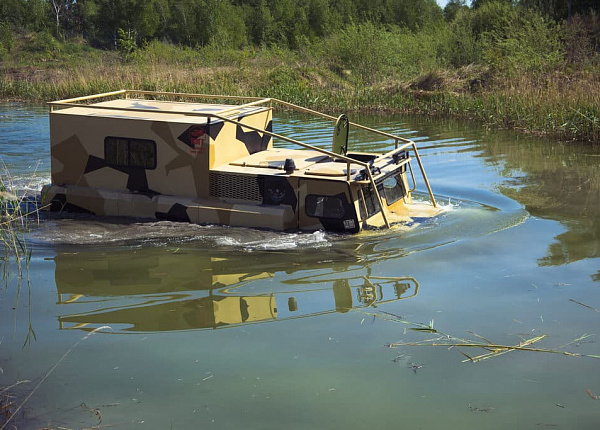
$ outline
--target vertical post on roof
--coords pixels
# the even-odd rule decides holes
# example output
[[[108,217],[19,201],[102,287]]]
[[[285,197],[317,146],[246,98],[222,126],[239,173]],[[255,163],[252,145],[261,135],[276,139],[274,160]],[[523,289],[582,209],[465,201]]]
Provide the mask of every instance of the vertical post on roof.
[[[385,224],[387,228],[391,228],[389,223],[383,206],[383,202],[376,185],[371,171],[370,166],[369,166],[365,168],[368,173],[371,184],[373,188],[380,207],[380,211],[384,220]]]
[[[414,153],[418,163],[425,183],[432,203],[433,207],[437,207],[437,204],[434,196],[432,191],[427,177],[421,160],[415,143],[413,141],[412,145]]]

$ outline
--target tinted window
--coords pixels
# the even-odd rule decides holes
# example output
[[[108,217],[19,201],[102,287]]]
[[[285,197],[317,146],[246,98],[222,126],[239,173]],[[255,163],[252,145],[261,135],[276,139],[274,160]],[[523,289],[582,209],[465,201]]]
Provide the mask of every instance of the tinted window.
[[[361,219],[362,218],[370,217],[380,211],[380,206],[377,198],[370,186],[364,186],[359,194],[359,207]],[[367,210],[367,214],[364,213],[365,205]]]
[[[105,139],[105,159],[107,163],[111,165],[124,166],[128,165],[128,153],[129,151],[128,140],[119,138],[110,137]]]
[[[397,174],[397,175],[386,178],[383,182],[383,187],[387,204],[390,205],[404,197],[405,193],[401,174]]]
[[[328,196],[308,195],[305,202],[306,208],[306,214],[311,217],[339,219],[343,218],[345,213],[342,199],[334,196]]]
[[[151,140],[138,139],[114,137],[107,137],[105,140],[105,160],[110,165],[126,167],[135,167],[147,169],[154,169],[156,166],[156,143]]]

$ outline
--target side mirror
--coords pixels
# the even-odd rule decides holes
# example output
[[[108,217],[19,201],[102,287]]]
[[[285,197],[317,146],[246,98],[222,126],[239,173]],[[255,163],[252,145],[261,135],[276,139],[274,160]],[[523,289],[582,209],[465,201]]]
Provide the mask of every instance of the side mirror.
[[[346,115],[342,113],[338,118],[335,124],[334,128],[332,148],[332,152],[341,155],[346,155],[348,147],[348,143],[349,121]]]

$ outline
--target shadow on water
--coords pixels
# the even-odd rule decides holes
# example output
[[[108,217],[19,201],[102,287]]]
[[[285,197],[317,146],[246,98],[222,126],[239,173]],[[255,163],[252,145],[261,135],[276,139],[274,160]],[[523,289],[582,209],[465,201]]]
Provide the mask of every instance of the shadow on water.
[[[489,145],[486,149],[490,156],[495,157],[500,153],[505,154],[506,177],[510,178],[507,185],[501,188],[502,193],[524,205],[531,214],[537,217],[559,221],[566,231],[555,237],[556,242],[549,246],[546,256],[539,260],[540,266],[562,265],[586,259],[600,257],[600,157],[597,147],[593,146],[537,142],[528,144],[526,148],[515,145],[500,144]]]

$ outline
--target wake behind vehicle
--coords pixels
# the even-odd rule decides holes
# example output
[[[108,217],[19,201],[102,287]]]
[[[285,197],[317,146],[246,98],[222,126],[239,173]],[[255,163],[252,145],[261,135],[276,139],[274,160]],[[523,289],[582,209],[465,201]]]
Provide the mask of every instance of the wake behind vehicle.
[[[327,231],[357,233],[366,228],[390,227],[394,223],[411,221],[411,217],[432,217],[440,212],[428,182],[415,143],[407,139],[349,122],[345,115],[334,117],[275,99],[122,90],[114,92],[50,102],[51,168],[51,183],[42,189],[42,204],[50,211],[84,212],[101,216],[119,216],[270,229],[282,231]],[[331,150],[320,148],[273,132],[273,112],[275,108],[293,109],[333,121],[333,127],[322,132],[331,142]],[[351,127],[384,136],[394,142],[394,149],[384,154],[348,151],[348,138]],[[417,161],[429,195],[430,202],[414,202],[411,196],[416,187],[412,159]]]

